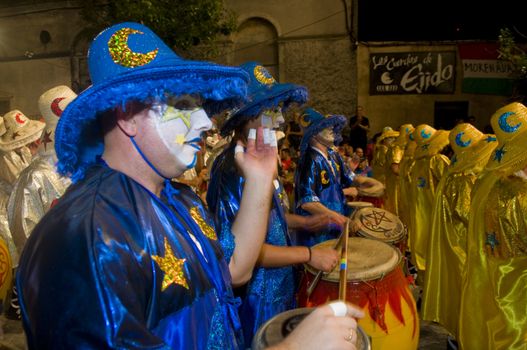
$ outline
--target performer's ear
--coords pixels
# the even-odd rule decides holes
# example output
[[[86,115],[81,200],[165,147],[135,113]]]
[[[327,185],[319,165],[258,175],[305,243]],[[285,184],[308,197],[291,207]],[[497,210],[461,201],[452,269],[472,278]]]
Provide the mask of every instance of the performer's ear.
[[[138,128],[137,125],[137,118],[143,117],[142,115],[145,111],[138,113],[134,115],[130,116],[130,114],[118,108],[116,111],[116,123],[123,133],[127,135],[128,137],[132,137],[136,136]]]

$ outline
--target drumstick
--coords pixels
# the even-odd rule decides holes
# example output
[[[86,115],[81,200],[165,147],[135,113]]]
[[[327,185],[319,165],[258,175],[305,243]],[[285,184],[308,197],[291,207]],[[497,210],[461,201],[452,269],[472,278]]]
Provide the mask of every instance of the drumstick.
[[[339,300],[346,301],[347,277],[347,268],[348,248],[349,228],[349,224],[350,220],[347,220],[346,222],[343,239],[342,240],[341,254],[340,265],[339,291]]]
[[[309,298],[319,281],[322,276],[323,272],[322,270],[319,270],[314,279],[308,287],[306,291],[307,295],[308,300]],[[332,248],[337,249],[343,237],[344,233],[344,231],[342,231],[339,237],[334,244]]]

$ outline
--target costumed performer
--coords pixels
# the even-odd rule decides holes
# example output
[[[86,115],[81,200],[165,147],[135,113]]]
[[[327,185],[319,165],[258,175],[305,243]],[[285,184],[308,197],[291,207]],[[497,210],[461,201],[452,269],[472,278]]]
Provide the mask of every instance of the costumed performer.
[[[305,129],[300,148],[301,155],[295,176],[295,209],[297,214],[304,216],[319,214],[329,215],[332,220],[337,223],[338,227],[332,227],[315,233],[297,229],[295,242],[299,245],[311,246],[324,241],[338,237],[352,211],[346,204],[347,202],[346,196],[354,197],[358,195],[358,186],[363,186],[367,188],[375,187],[385,189],[380,182],[372,178],[355,175],[344,162],[338,152],[333,147],[341,141],[340,133],[346,121],[345,117],[338,115],[324,115],[312,108],[306,108],[301,118],[301,126]],[[356,226],[350,229],[357,230]]]
[[[69,102],[77,96],[69,87],[62,85],[50,89],[40,96],[38,103],[40,112],[45,121],[46,127],[41,137],[37,153],[29,165],[20,174],[13,186],[8,205],[8,218],[10,229],[17,252],[13,257],[13,268],[18,267],[18,257],[21,253],[28,236],[36,225],[57,199],[63,194],[70,183],[69,179],[58,174],[55,165],[57,161],[54,146],[55,128],[62,112]],[[15,311],[19,318],[20,314],[16,289],[14,286],[10,306],[10,313]]]
[[[460,303],[462,287],[462,276],[465,268],[467,235],[471,198],[471,191],[476,180],[487,163],[491,153],[497,144],[496,139],[493,135],[485,135],[468,123],[457,124],[450,132],[449,141],[454,153],[449,166],[437,187],[428,243],[425,280],[423,287],[423,300],[421,308],[421,315],[423,319],[440,323],[448,330],[454,339],[457,335]]]
[[[439,182],[450,163],[449,158],[440,153],[449,143],[449,132],[444,130],[437,130],[430,126],[425,124],[421,124],[415,128],[412,134],[417,146],[414,155],[415,162],[410,173],[410,181],[412,185],[410,196],[408,199],[410,218],[409,241],[412,263],[417,267],[418,271],[424,271],[426,267],[426,255],[428,247],[428,241],[431,223],[435,193]],[[418,275],[420,285],[422,284],[423,272]]]
[[[70,175],[74,183],[37,225],[27,241],[20,260],[17,282],[24,326],[29,348],[68,348],[240,349],[244,347],[237,310],[238,301],[232,294],[231,283],[240,284],[249,279],[265,236],[277,156],[276,148],[264,142],[262,128],[248,142],[246,151],[237,153],[237,163],[246,177],[243,199],[233,231],[245,230],[252,233],[236,237],[234,252],[229,264],[224,261],[211,218],[196,194],[187,186],[169,181],[194,165],[202,133],[212,126],[205,109],[226,108],[244,98],[248,79],[243,69],[181,59],[148,28],[138,23],[121,23],[108,28],[99,34],[91,44],[88,60],[92,85],[67,106],[58,123],[55,136],[59,173]],[[352,319],[331,317],[329,307],[323,307],[311,319],[312,323],[329,318],[340,325],[334,339],[353,349],[350,334],[354,329]]]
[[[381,183],[385,184],[386,180],[386,157],[389,148],[394,141],[399,135],[399,132],[395,131],[390,127],[386,125],[383,129],[381,134],[376,141],[372,161],[373,177],[380,181]]]
[[[329,272],[338,263],[338,255],[335,250],[326,248],[315,249],[299,246],[292,246],[288,230],[301,228],[315,232],[329,225],[329,216],[323,215],[304,217],[287,213],[287,206],[282,183],[277,175],[273,180],[274,186],[265,242],[261,249],[253,276],[242,293],[242,304],[240,308],[240,316],[246,342],[250,343],[257,330],[268,320],[279,313],[295,308],[295,283],[292,265],[306,263],[317,269]],[[264,67],[254,61],[240,65],[250,76],[248,103],[238,110],[232,113],[220,130],[224,136],[234,133],[230,146],[216,158],[211,171],[211,178],[207,195],[207,201],[210,210],[214,215],[219,238],[227,261],[231,259],[235,238],[232,231],[232,227],[238,214],[244,190],[245,179],[242,172],[236,165],[235,156],[238,142],[246,145],[248,131],[262,126],[271,130],[278,129],[284,121],[282,113],[291,103],[303,104],[307,99],[307,91],[304,87],[287,83],[278,83]]]
[[[494,349],[526,349],[527,321],[525,314],[527,302],[527,172],[527,109],[522,103],[513,103],[499,109],[491,118],[491,125],[497,137],[498,145],[492,153],[484,174],[476,183],[472,195],[472,200],[467,241],[467,256],[460,310],[458,342],[462,350],[474,349],[487,350]]]
[[[408,136],[414,129],[411,124],[402,124],[399,129],[399,133],[395,141],[388,146],[388,150],[386,155],[385,170],[385,177],[386,187],[384,201],[384,208],[389,211],[399,216],[399,208],[398,206],[400,194],[399,178],[400,168],[400,164],[403,158],[408,137]]]

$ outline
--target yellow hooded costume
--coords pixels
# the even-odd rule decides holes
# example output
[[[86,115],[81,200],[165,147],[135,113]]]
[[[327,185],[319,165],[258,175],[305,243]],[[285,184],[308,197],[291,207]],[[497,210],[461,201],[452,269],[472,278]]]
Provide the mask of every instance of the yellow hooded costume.
[[[412,186],[410,200],[410,216],[409,245],[413,264],[421,271],[425,270],[426,266],[426,258],[431,225],[432,214],[434,202],[434,198],[438,184],[450,162],[447,157],[439,153],[449,142],[448,139],[449,131],[437,130],[428,125],[424,124],[418,126],[412,134],[417,144],[415,152],[415,162],[410,174]]]
[[[384,184],[385,184],[385,171],[386,157],[390,144],[384,141],[391,138],[395,138],[399,136],[399,132],[395,131],[390,127],[385,127],[382,133],[377,140],[374,152],[372,161],[372,165],[373,177]]]
[[[498,140],[498,145],[492,154],[483,177],[476,183],[473,194],[467,241],[467,260],[464,278],[460,312],[458,341],[461,349],[472,350],[509,349],[527,349],[527,176],[523,170],[527,165],[527,108],[519,103],[512,103],[498,110],[490,119]]]
[[[483,170],[493,150],[497,145],[496,138],[492,135],[484,135],[470,124],[464,123],[456,126],[450,133],[450,144],[455,153],[445,174],[437,186],[427,254],[425,281],[423,288],[423,300],[421,310],[422,318],[440,323],[453,335],[457,334],[462,285],[462,279],[466,258],[466,243],[471,197],[471,191],[479,173]]]
[[[411,124],[405,124],[400,127],[399,135],[394,143],[389,146],[386,156],[385,169],[385,181],[386,187],[385,191],[384,208],[389,211],[399,216],[399,210],[398,206],[400,194],[399,181],[400,166],[404,153],[408,136],[414,129]],[[396,171],[394,171],[394,164],[396,167]]]

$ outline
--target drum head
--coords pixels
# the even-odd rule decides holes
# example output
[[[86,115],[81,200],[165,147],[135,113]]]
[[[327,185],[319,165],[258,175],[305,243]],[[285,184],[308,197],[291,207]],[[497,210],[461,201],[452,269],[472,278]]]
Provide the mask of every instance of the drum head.
[[[364,237],[375,239],[390,243],[398,242],[405,238],[406,232],[403,223],[395,214],[380,208],[361,208],[354,216],[353,221],[360,227],[358,234]]]
[[[374,280],[388,273],[398,266],[401,259],[401,254],[396,248],[386,243],[376,240],[358,237],[349,237],[348,243],[347,276],[347,281],[353,281]],[[339,282],[340,267],[338,264],[330,273],[323,275],[322,279],[335,282]],[[329,240],[315,245],[316,246],[333,247],[336,240]],[[308,265],[305,266],[307,270],[316,275],[317,271]]]
[[[287,335],[293,331],[296,327],[314,308],[298,308],[281,313],[272,318],[259,328],[253,339],[252,348],[254,350],[262,350],[275,345],[282,341]],[[362,350],[371,350],[369,339],[361,327],[357,327],[357,349]]]

